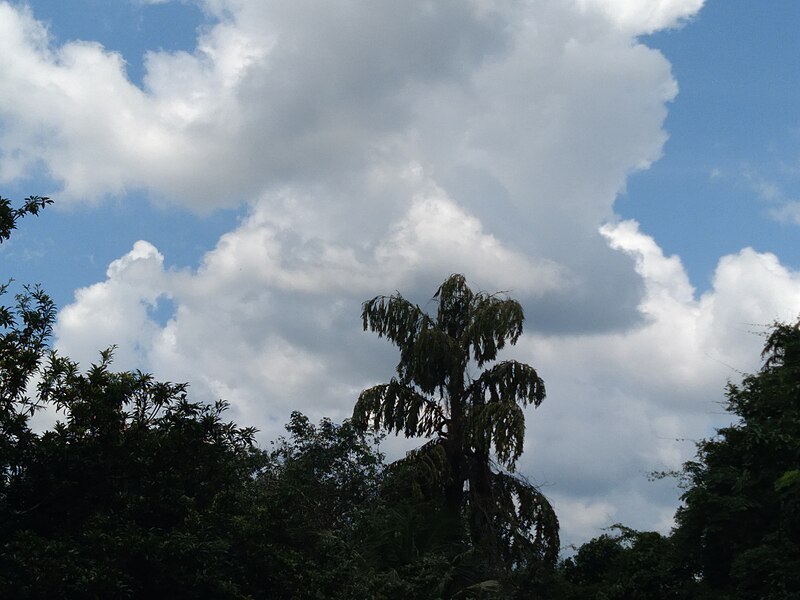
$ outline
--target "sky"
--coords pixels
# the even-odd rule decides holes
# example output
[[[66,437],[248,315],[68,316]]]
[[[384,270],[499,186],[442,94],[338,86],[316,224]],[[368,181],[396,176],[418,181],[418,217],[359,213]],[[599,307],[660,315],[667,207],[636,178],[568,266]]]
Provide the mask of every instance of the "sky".
[[[31,194],[52,196],[56,204],[23,224],[0,249],[0,267],[18,282],[41,283],[59,305],[54,346],[86,367],[114,343],[117,369],[142,369],[166,380],[190,382],[195,400],[227,399],[239,424],[258,426],[263,443],[279,435],[291,411],[347,419],[360,390],[391,378],[398,354],[387,342],[360,330],[361,302],[397,291],[431,311],[437,286],[452,272],[463,273],[474,290],[505,291],[526,309],[525,336],[502,356],[528,362],[545,378],[548,394],[541,408],[528,410],[525,451],[518,469],[556,504],[565,545],[584,542],[614,523],[668,532],[681,493],[673,479],[652,481],[651,473],[678,468],[694,455],[694,444],[731,420],[724,410],[724,385],[758,369],[768,324],[800,316],[800,165],[799,6],[795,1],[695,0],[356,0],[343,1],[202,0],[165,1],[33,0],[26,3],[0,1],[0,195],[19,201]],[[390,437],[385,448],[397,456],[409,443]]]

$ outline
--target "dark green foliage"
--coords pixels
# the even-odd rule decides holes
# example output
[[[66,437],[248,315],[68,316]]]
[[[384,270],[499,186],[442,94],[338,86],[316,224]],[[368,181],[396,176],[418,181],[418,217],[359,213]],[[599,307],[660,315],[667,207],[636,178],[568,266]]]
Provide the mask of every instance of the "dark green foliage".
[[[636,600],[643,598],[656,600],[667,599],[691,599],[699,597],[696,583],[678,568],[672,540],[655,532],[639,532],[620,525],[615,525],[616,535],[604,534],[582,545],[573,557],[566,559],[560,566],[561,574],[568,585],[562,591],[564,597],[570,600]]]
[[[28,420],[36,408],[36,404],[30,401],[26,394],[26,388],[31,378],[38,370],[45,352],[55,316],[55,308],[51,299],[38,288],[26,288],[17,297],[13,307],[0,306],[0,514],[2,514],[5,500],[5,490],[10,481],[23,467],[33,436],[28,426]],[[6,292],[8,286],[0,284],[0,296]]]
[[[426,499],[444,503],[439,509],[456,528],[442,539],[466,543],[460,552],[474,555],[479,566],[471,570],[486,578],[471,589],[489,593],[497,577],[506,578],[554,564],[558,551],[558,522],[550,504],[536,488],[512,473],[522,450],[525,427],[523,407],[529,404],[538,406],[545,397],[544,383],[532,367],[512,360],[488,366],[475,380],[468,375],[471,364],[481,368],[495,360],[506,343],[515,344],[522,332],[523,312],[518,302],[496,295],[472,292],[461,275],[453,275],[442,284],[433,298],[439,303],[435,319],[399,295],[377,297],[363,304],[363,327],[389,339],[401,350],[396,379],[363,391],[354,409],[354,421],[364,427],[434,439],[404,460],[406,469],[416,466],[433,485],[418,486],[432,494]],[[493,469],[495,459],[505,470]]]
[[[38,399],[56,404],[67,419],[33,440],[23,466],[9,480],[6,490],[0,549],[0,594],[9,597],[131,597],[169,595],[176,597],[241,597],[238,567],[229,551],[237,535],[236,518],[253,473],[264,461],[253,443],[254,430],[223,421],[224,402],[211,406],[188,402],[183,385],[154,382],[151,376],[138,373],[111,373],[108,352],[84,375],[68,360],[53,355],[41,376]]]
[[[374,438],[355,428],[349,422],[339,425],[325,419],[316,427],[304,415],[294,412],[287,428],[290,436],[274,443],[266,466],[257,479],[257,526],[261,528],[262,546],[244,556],[247,571],[265,577],[255,591],[257,597],[281,599],[328,598],[369,598],[373,574],[364,545],[366,517],[377,508],[383,463]]]
[[[31,439],[24,459],[5,484],[0,522],[0,597],[29,598],[52,597],[84,598],[129,597],[218,598],[367,598],[381,585],[374,566],[364,557],[368,527],[383,506],[377,499],[383,464],[371,437],[347,423],[340,426],[325,420],[317,427],[296,412],[287,428],[291,437],[277,441],[267,454],[253,446],[254,430],[222,420],[226,404],[204,405],[188,401],[185,384],[158,383],[149,374],[111,372],[109,350],[84,375],[72,361],[53,355],[39,377],[38,400],[56,405],[66,418],[53,429]]]
[[[110,351],[84,374],[71,362],[54,355],[40,376],[39,399],[56,404],[67,418],[53,429],[33,438],[23,466],[7,483],[0,529],[0,597],[63,597],[290,598],[367,598],[381,585],[374,562],[364,557],[370,526],[383,506],[378,494],[383,465],[371,437],[347,423],[338,426],[325,419],[317,427],[296,412],[287,428],[291,437],[277,441],[270,453],[255,448],[252,428],[241,428],[221,418],[227,405],[221,402],[211,406],[189,402],[185,384],[159,383],[142,373],[115,373],[110,370]]]
[[[701,442],[698,447],[698,459],[685,465],[688,488],[683,497],[684,505],[676,515],[678,525],[674,537],[687,565],[713,592],[737,598],[795,598],[800,596],[800,537],[798,527],[798,471],[800,467],[800,330],[797,325],[777,324],[769,337],[763,353],[765,364],[758,374],[746,377],[740,386],[728,385],[728,410],[739,418],[738,422],[719,431],[717,437]]]
[[[26,397],[26,387],[31,378],[37,371],[46,349],[55,316],[55,307],[51,299],[38,287],[25,287],[16,295],[14,306],[0,305],[0,517],[4,512],[5,491],[9,481],[20,469],[33,437],[26,422],[36,408]],[[18,220],[27,214],[35,215],[51,201],[47,198],[33,196],[26,199],[22,208],[14,209],[9,200],[0,197],[0,243],[8,239]],[[7,294],[9,283],[0,284],[0,296]]]
[[[49,197],[31,196],[26,198],[22,207],[13,209],[10,200],[0,197],[0,243],[8,239],[17,225],[17,221],[26,215],[36,215],[49,204],[53,202]]]

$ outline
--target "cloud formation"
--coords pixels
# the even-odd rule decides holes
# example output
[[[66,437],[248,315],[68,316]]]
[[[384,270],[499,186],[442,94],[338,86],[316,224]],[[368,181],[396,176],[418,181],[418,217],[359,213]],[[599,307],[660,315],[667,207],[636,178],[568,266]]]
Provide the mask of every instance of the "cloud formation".
[[[486,1],[329,3],[208,0],[201,3],[212,23],[200,31],[193,52],[152,51],[146,57],[143,89],[128,81],[123,57],[91,42],[73,41],[56,47],[30,11],[0,2],[0,86],[7,94],[0,97],[0,178],[10,180],[41,164],[63,188],[53,192],[62,202],[96,200],[143,188],[157,202],[173,202],[201,212],[251,201],[254,211],[281,211],[287,203],[305,218],[299,226],[307,246],[314,233],[328,250],[358,235],[367,254],[385,243],[387,234],[414,240],[411,220],[434,208],[431,189],[440,199],[435,214],[443,218],[445,205],[476,219],[469,227],[499,244],[486,254],[478,245],[474,273],[516,271],[516,289],[542,300],[529,307],[537,325],[553,330],[620,327],[631,321],[642,288],[627,258],[609,249],[596,227],[613,217],[613,202],[631,172],[646,167],[659,157],[667,134],[660,128],[677,90],[666,59],[634,38],[654,25],[669,26],[696,10],[696,3],[665,2],[656,16],[628,2],[626,28],[619,28],[607,3]],[[427,242],[426,261],[440,266],[439,279],[464,263],[466,245],[444,235],[445,227]],[[288,235],[272,241],[285,260],[297,260]],[[572,289],[568,297],[551,295],[555,278]],[[527,261],[540,265],[534,272],[520,265]],[[26,89],[24,99],[7,91]]]
[[[683,24],[689,18],[695,15],[703,5],[704,0],[578,0],[578,4],[586,11],[599,11],[608,19],[622,29],[634,35],[651,33],[658,30],[676,27]]]
[[[163,378],[190,381],[198,398],[231,400],[240,422],[260,426],[266,439],[277,434],[292,409],[339,419],[348,416],[360,389],[389,377],[396,358],[391,346],[360,332],[359,303],[372,296],[397,290],[426,307],[436,286],[451,272],[464,272],[472,286],[488,291],[505,290],[525,304],[528,332],[511,354],[536,366],[548,384],[549,398],[531,414],[522,470],[556,499],[567,541],[579,541],[616,520],[642,527],[667,527],[676,501],[673,485],[647,482],[646,472],[678,466],[694,449],[674,439],[707,436],[723,416],[719,405],[725,380],[757,367],[761,338],[749,332],[776,319],[792,320],[800,305],[800,279],[773,256],[748,249],[720,259],[710,291],[698,297],[678,257],[669,257],[633,222],[619,222],[612,207],[628,176],[658,160],[667,136],[662,124],[678,89],[666,58],[637,40],[640,35],[681,24],[699,11],[702,0],[548,0],[532,3],[483,0],[334,2],[239,0],[203,0],[208,20],[191,51],[148,53],[143,88],[129,82],[123,57],[91,42],[73,41],[56,47],[31,10],[0,2],[0,181],[10,181],[42,164],[61,188],[56,195],[64,201],[100,200],[144,189],[155,202],[169,202],[200,212],[247,203],[247,216],[207,252],[196,270],[165,269],[162,253],[144,240],[110,265],[105,280],[77,291],[74,302],[61,311],[56,331],[59,349],[88,365],[100,349],[116,343],[118,367],[150,369]],[[157,315],[162,306],[175,307],[165,320]]]
[[[200,31],[194,51],[147,53],[143,86],[141,90],[126,78],[124,58],[91,42],[73,41],[56,47],[30,11],[1,3],[4,45],[0,73],[1,89],[22,91],[0,100],[1,144],[6,181],[40,164],[64,187],[56,193],[62,201],[96,200],[143,188],[155,199],[203,211],[265,198],[288,198],[305,215],[304,232],[320,230],[328,247],[358,234],[365,249],[383,244],[389,222],[401,236],[402,219],[420,217],[420,199],[434,188],[456,208],[476,218],[483,233],[507,243],[504,257],[536,256],[573,283],[572,314],[586,316],[565,318],[562,298],[537,305],[537,321],[553,329],[618,326],[630,321],[640,288],[628,261],[608,249],[596,226],[613,217],[613,203],[629,174],[659,158],[666,136],[660,127],[677,89],[666,60],[631,37],[649,27],[647,15],[634,18],[631,27],[619,31],[602,2],[589,11],[582,3],[426,2],[319,3],[302,0],[293,3],[216,0],[201,3],[213,24]],[[442,236],[434,245],[426,258],[444,265],[458,249]],[[664,3],[672,21],[691,12],[689,5]],[[550,290],[552,277],[543,278],[538,295]],[[421,170],[422,176],[406,177],[408,171]]]
[[[640,304],[641,324],[623,331],[566,334],[527,334],[509,354],[535,365],[546,380],[550,396],[539,410],[528,412],[528,433],[522,469],[555,498],[564,522],[565,539],[574,541],[596,534],[598,528],[619,520],[641,527],[668,527],[676,499],[675,485],[648,482],[648,472],[676,468],[694,452],[690,440],[706,436],[726,419],[720,406],[725,382],[756,366],[764,332],[773,320],[792,320],[800,303],[800,275],[781,266],[776,257],[749,249],[721,258],[710,290],[697,298],[677,257],[665,257],[653,240],[628,221],[602,229],[612,247],[633,256],[646,290]],[[252,218],[221,239],[196,273],[165,270],[158,250],[142,241],[109,268],[107,280],[77,292],[75,303],[62,310],[57,328],[58,346],[86,363],[96,358],[96,348],[116,342],[139,353],[119,355],[120,367],[146,366],[165,378],[192,381],[195,393],[209,400],[221,396],[233,402],[238,418],[260,426],[266,439],[276,435],[291,409],[344,419],[362,387],[389,377],[397,356],[386,343],[359,332],[358,303],[376,291],[390,292],[389,281],[407,281],[408,274],[378,271],[372,280],[361,280],[368,269],[346,269],[325,278],[315,265],[278,265],[266,260],[275,233]],[[178,309],[163,327],[147,312],[161,295],[172,298]],[[336,252],[314,249],[314,257],[338,256]],[[250,263],[240,258],[256,256]]]
[[[549,399],[529,420],[530,445],[524,458],[542,481],[550,484],[556,497],[570,506],[578,500],[598,517],[588,524],[586,515],[566,515],[566,526],[579,528],[578,539],[594,534],[592,528],[620,521],[635,527],[669,526],[678,492],[673,481],[648,482],[649,472],[676,469],[695,452],[693,442],[713,434],[713,428],[730,421],[722,407],[726,381],[738,382],[742,373],[756,370],[765,334],[773,321],[795,321],[800,310],[800,274],[782,267],[775,256],[747,249],[720,259],[709,290],[697,297],[677,256],[665,257],[651,237],[640,232],[636,223],[628,221],[602,229],[612,246],[633,256],[647,289],[640,305],[643,324],[622,332],[561,336],[531,336],[524,339],[522,352],[548,376]]]

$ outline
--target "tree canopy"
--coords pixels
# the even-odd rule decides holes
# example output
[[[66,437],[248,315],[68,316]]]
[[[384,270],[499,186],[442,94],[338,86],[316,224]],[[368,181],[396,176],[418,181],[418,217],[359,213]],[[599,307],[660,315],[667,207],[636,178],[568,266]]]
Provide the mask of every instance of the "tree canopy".
[[[726,410],[737,420],[718,431],[715,437],[698,442],[696,459],[687,462],[679,476],[684,487],[683,504],[676,512],[676,526],[667,538],[652,532],[636,532],[623,527],[619,536],[604,535],[580,547],[575,555],[562,564],[561,572],[572,598],[690,598],[787,600],[800,597],[800,324],[777,324],[773,326],[763,350],[764,367],[757,373],[745,377],[740,385],[728,385]]]
[[[361,393],[351,420],[338,424],[324,418],[316,425],[300,413],[293,413],[283,436],[264,449],[255,444],[255,429],[226,420],[227,403],[191,402],[187,383],[160,382],[147,373],[113,371],[113,348],[100,352],[96,363],[85,368],[49,348],[57,308],[41,288],[21,286],[11,302],[0,307],[0,598],[134,598],[143,597],[269,599],[459,599],[476,598],[789,600],[800,596],[800,324],[775,324],[766,340],[763,369],[727,389],[727,409],[736,421],[697,445],[697,458],[685,464],[680,476],[685,489],[673,531],[666,535],[616,525],[556,564],[559,540],[557,515],[541,492],[514,471],[523,447],[526,406],[538,406],[545,398],[545,386],[534,367],[511,360],[498,361],[500,350],[520,339],[524,316],[520,304],[502,294],[473,293],[462,276],[452,275],[436,290],[434,317],[399,295],[377,297],[363,304],[363,327],[389,339],[401,351],[396,377]],[[22,216],[38,214],[50,199],[32,196],[18,209],[0,197],[0,242],[7,240]],[[387,432],[426,440],[403,459],[386,465],[379,444]],[[58,412],[57,424],[42,432],[31,429],[31,416],[44,407]],[[0,296],[8,297],[12,283],[0,284]]]
[[[718,431],[717,437],[699,443],[697,459],[686,464],[683,471],[688,488],[683,496],[684,505],[676,513],[677,527],[674,534],[681,556],[696,577],[717,593],[734,597],[795,598],[800,596],[800,323],[775,324],[763,350],[764,365],[759,373],[745,377],[741,385],[728,385],[727,409],[738,421]]]

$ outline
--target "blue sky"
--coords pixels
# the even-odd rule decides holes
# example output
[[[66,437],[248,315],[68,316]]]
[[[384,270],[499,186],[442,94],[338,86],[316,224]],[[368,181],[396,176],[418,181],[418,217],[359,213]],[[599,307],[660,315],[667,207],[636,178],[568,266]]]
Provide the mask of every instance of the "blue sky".
[[[800,7],[788,0],[769,3],[711,0],[547,0],[531,3],[450,0],[428,3],[233,0],[41,2],[0,2],[0,193],[7,198],[49,193],[57,202],[0,248],[0,266],[19,282],[41,282],[60,305],[55,347],[88,365],[101,347],[117,344],[117,367],[146,369],[165,379],[189,381],[197,399],[227,398],[238,421],[260,427],[264,441],[278,434],[292,409],[344,419],[361,389],[389,377],[396,358],[392,347],[360,331],[360,302],[377,294],[399,291],[425,306],[445,275],[462,271],[477,289],[507,290],[525,305],[527,334],[509,354],[535,365],[547,382],[548,399],[529,415],[523,473],[545,487],[557,506],[566,541],[585,540],[613,522],[667,530],[680,492],[669,482],[649,483],[647,472],[676,468],[693,454],[692,443],[726,421],[719,408],[725,383],[757,368],[764,325],[800,315],[798,90]],[[409,446],[392,439],[390,452]]]
[[[172,51],[193,49],[196,42],[196,30],[207,22],[200,7],[196,4],[185,2],[171,2],[152,4],[134,2],[104,2],[100,0],[79,0],[69,3],[46,0],[27,3],[34,11],[37,18],[47,23],[56,43],[77,39],[97,41],[108,49],[122,53],[126,60],[129,78],[138,84],[142,83],[144,72],[143,57],[148,50],[161,49]]]
[[[784,263],[796,267],[800,264],[797,222],[790,223],[769,217],[769,211],[785,201],[797,200],[800,177],[800,119],[796,110],[800,102],[800,42],[795,34],[800,20],[800,8],[789,0],[770,3],[767,10],[762,3],[738,0],[727,2],[708,2],[696,19],[685,28],[658,33],[644,39],[647,44],[661,50],[670,61],[681,92],[670,108],[665,127],[671,136],[664,149],[664,157],[649,170],[635,175],[629,182],[627,194],[621,197],[616,206],[621,215],[636,218],[667,252],[681,255],[696,286],[704,290],[720,256],[748,246],[780,255]],[[776,198],[766,197],[760,186],[774,187]]]
[[[70,302],[75,289],[92,283],[102,278],[109,263],[129,250],[136,239],[147,239],[166,251],[170,264],[178,266],[195,266],[206,251],[212,248],[221,234],[233,228],[241,210],[220,210],[203,215],[152,202],[146,193],[133,191],[123,198],[115,197],[88,207],[59,206],[43,215],[37,222],[20,224],[21,230],[12,241],[13,248],[0,256],[7,264],[17,264],[22,256],[30,276],[14,275],[21,281],[41,282],[61,307]],[[46,0],[27,3],[37,18],[47,25],[55,45],[73,40],[96,41],[109,50],[120,53],[126,61],[127,73],[133,83],[142,85],[144,55],[148,50],[155,49],[192,51],[196,43],[197,30],[206,20],[199,6],[191,3],[171,2],[160,4],[144,4],[133,1],[109,2],[98,0],[78,0],[68,3]],[[51,194],[57,199],[58,182],[52,180],[44,169],[35,169],[18,181],[11,181],[4,188],[3,197],[22,198],[31,195]]]

